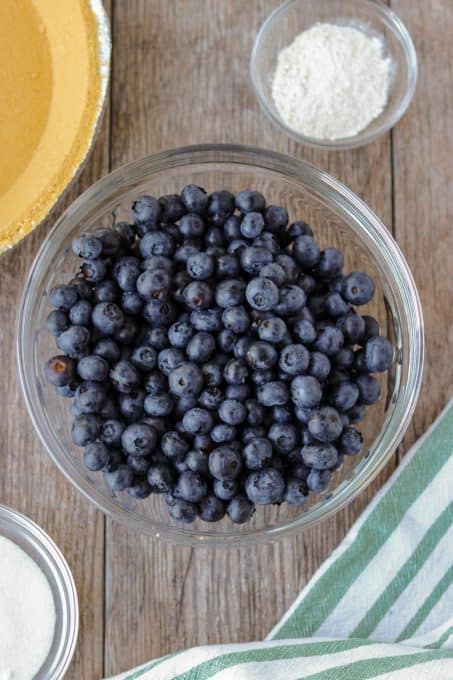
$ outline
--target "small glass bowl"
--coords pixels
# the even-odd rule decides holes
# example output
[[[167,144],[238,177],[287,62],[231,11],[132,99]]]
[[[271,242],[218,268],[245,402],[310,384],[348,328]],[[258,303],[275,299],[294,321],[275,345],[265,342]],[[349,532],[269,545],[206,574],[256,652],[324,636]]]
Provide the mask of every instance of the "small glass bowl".
[[[0,535],[10,540],[20,548],[40,567],[50,586],[54,600],[56,615],[54,639],[48,656],[34,680],[58,680],[64,678],[73,656],[77,639],[79,620],[79,613],[76,589],[72,575],[62,554],[56,545],[44,531],[27,517],[8,507],[0,505]]]
[[[370,143],[391,129],[405,113],[415,92],[417,77],[417,57],[411,37],[401,20],[390,8],[379,0],[287,0],[268,17],[258,32],[251,55],[250,72],[254,91],[263,110],[274,123],[300,143],[325,150],[342,150],[355,148]],[[304,136],[285,124],[276,108],[272,95],[272,81],[280,50],[294,41],[295,37],[315,24],[322,22],[356,27],[371,35],[381,36],[384,40],[386,51],[391,58],[393,67],[391,87],[387,104],[383,112],[365,129],[355,136],[334,140],[326,140]]]
[[[327,174],[308,164],[278,153],[251,147],[227,145],[202,145],[167,151],[136,161],[113,172],[94,185],[71,205],[44,241],[29,274],[19,312],[17,335],[20,378],[26,402],[35,427],[49,455],[73,484],[103,511],[127,526],[157,537],[193,545],[232,545],[264,542],[314,524],[341,508],[367,486],[391,456],[408,426],[418,396],[423,366],[423,320],[416,288],[401,251],[389,232],[372,211],[346,187]],[[59,353],[51,336],[45,329],[46,316],[52,310],[47,295],[54,285],[68,281],[78,272],[79,264],[71,250],[72,239],[79,233],[130,219],[131,203],[141,194],[161,195],[179,192],[188,183],[204,186],[209,192],[223,187],[235,193],[250,186],[262,192],[269,203],[286,206],[291,220],[303,219],[310,223],[321,246],[335,245],[345,254],[345,271],[359,270],[368,272],[375,279],[376,293],[371,304],[361,308],[364,314],[372,314],[379,320],[382,334],[390,338],[396,349],[394,363],[390,372],[379,376],[382,399],[370,409],[360,426],[364,439],[363,455],[356,458],[346,456],[344,466],[335,473],[327,493],[309,498],[303,506],[297,508],[284,503],[279,506],[258,507],[251,521],[243,525],[234,525],[228,518],[212,524],[197,519],[192,525],[180,524],[169,517],[164,500],[156,494],[142,501],[132,499],[127,493],[114,494],[105,486],[102,473],[91,473],[83,466],[82,451],[71,442],[70,400],[60,397],[44,377],[44,365],[48,358]]]

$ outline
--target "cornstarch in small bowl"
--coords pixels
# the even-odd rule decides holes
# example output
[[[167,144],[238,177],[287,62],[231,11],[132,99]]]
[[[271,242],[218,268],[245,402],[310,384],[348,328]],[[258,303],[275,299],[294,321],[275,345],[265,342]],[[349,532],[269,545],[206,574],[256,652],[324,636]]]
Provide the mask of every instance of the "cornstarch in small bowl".
[[[42,570],[30,556],[10,539],[0,535],[0,680],[32,680],[39,671],[49,654],[54,636],[56,620],[56,612],[54,600],[50,585]]]
[[[388,100],[392,74],[392,59],[386,54],[384,38],[374,35],[370,35],[353,26],[324,23],[317,23],[297,36],[294,41],[279,52],[272,84],[272,95],[276,108],[284,123],[298,133],[308,137],[327,140],[336,140],[354,136],[363,130],[384,111]]]

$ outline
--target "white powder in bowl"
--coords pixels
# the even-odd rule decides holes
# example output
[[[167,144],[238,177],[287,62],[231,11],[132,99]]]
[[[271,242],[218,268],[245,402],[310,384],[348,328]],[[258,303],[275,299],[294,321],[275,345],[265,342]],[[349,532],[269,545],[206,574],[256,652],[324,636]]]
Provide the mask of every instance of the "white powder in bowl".
[[[9,539],[0,536],[0,680],[32,680],[48,656],[53,640],[56,617],[55,606],[51,588],[42,570],[25,552]]]
[[[378,37],[370,36],[355,27],[319,23],[298,35],[292,43],[280,51],[272,86],[272,94],[277,110],[287,126],[306,136],[320,139],[333,140],[354,136],[368,126],[385,108],[389,93],[392,61],[384,52],[384,41]]]

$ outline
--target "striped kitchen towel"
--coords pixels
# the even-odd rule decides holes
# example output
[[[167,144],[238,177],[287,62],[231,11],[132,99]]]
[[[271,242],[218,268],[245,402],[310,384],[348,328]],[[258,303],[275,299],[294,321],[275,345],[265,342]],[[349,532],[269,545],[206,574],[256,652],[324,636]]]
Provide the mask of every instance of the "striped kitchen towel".
[[[321,567],[290,609],[264,642],[197,647],[161,658],[119,676],[115,680],[202,680],[210,678],[244,680],[290,680],[298,678],[309,680],[349,680],[377,678],[396,680],[453,680],[453,400],[439,418],[417,443],[331,556]]]

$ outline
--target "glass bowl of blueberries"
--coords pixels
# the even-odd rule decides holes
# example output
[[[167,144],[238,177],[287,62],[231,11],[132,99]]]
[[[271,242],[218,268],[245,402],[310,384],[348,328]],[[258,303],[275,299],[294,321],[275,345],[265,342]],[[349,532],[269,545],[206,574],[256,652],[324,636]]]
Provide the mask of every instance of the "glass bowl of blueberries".
[[[31,418],[47,452],[69,480],[107,515],[141,532],[180,543],[223,546],[263,542],[304,529],[339,510],[366,487],[393,454],[407,428],[417,400],[423,369],[423,320],[418,296],[408,265],[388,230],[362,201],[334,178],[299,160],[256,148],[231,145],[205,145],[165,151],[124,166],[96,183],[69,207],[42,244],[26,283],[18,321],[18,360],[22,387]]]

